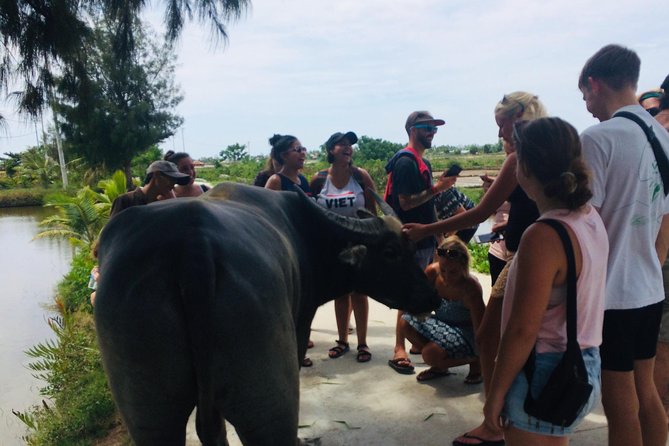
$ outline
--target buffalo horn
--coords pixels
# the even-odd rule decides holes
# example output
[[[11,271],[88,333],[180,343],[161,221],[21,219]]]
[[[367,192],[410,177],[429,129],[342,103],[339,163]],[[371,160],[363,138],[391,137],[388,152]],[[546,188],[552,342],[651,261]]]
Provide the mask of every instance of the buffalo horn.
[[[392,208],[383,198],[379,196],[377,192],[372,189],[368,187],[367,190],[374,198],[381,210],[384,215],[391,216],[395,218],[398,218],[396,214]]]

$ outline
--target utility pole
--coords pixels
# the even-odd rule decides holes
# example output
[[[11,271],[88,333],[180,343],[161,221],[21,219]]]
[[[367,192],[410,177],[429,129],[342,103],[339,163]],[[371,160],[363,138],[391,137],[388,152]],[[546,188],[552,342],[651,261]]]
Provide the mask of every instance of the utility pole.
[[[51,107],[55,127],[55,131],[56,143],[58,155],[61,174],[63,189],[67,189],[68,185],[67,169],[66,168],[61,138],[60,136],[57,115],[53,93],[53,88],[50,83],[47,87],[47,99]],[[49,63],[47,58],[46,63],[46,70],[50,71]]]

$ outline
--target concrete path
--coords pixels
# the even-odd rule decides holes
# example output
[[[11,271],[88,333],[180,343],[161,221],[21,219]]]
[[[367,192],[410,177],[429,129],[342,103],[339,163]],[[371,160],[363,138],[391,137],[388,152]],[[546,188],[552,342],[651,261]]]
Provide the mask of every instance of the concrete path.
[[[469,366],[450,369],[454,375],[419,384],[413,375],[400,375],[387,366],[387,360],[392,357],[396,312],[370,299],[368,344],[373,354],[372,360],[364,365],[355,361],[356,333],[350,335],[351,352],[337,359],[328,359],[327,352],[337,337],[333,303],[329,303],[320,308],[312,325],[312,339],[316,346],[307,352],[315,365],[301,371],[300,437],[313,439],[312,443],[325,446],[362,445],[396,446],[413,445],[417,446],[450,445],[453,439],[482,421],[482,385],[467,385],[463,382]],[[600,405],[580,426],[570,444],[579,446],[604,445],[607,441],[606,421]],[[484,296],[488,296],[490,287],[488,275],[477,275],[484,288]],[[232,427],[228,426],[228,437],[231,446],[241,445]],[[420,356],[411,355],[417,373],[426,368]],[[199,445],[191,419],[188,445]]]

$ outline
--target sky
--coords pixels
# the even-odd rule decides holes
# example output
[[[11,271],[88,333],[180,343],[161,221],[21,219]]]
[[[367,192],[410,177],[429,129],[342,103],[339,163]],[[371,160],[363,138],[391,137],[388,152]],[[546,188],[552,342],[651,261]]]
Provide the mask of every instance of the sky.
[[[175,111],[186,120],[175,136],[163,142],[161,148],[188,152],[195,158],[216,156],[227,146],[236,143],[245,144],[252,155],[269,153],[268,139],[275,133],[293,134],[310,150],[317,150],[333,132],[346,131],[405,144],[404,121],[413,110],[428,110],[446,122],[434,139],[434,145],[456,145],[496,143],[498,134],[492,110],[505,93],[522,90],[537,94],[550,114],[570,121],[579,131],[598,123],[586,110],[576,83],[582,66],[589,57],[605,44],[618,43],[637,51],[642,61],[639,92],[657,87],[669,72],[669,9],[665,0],[609,1],[579,0],[538,1],[504,0],[255,0],[247,13],[238,21],[228,25],[228,43],[215,45],[208,26],[188,21],[177,45],[178,57],[176,75],[184,99]],[[8,103],[0,103],[0,112],[8,119],[5,131],[0,130],[0,152],[20,151],[36,142],[35,125],[23,125]],[[155,0],[144,16],[159,29],[162,3]]]

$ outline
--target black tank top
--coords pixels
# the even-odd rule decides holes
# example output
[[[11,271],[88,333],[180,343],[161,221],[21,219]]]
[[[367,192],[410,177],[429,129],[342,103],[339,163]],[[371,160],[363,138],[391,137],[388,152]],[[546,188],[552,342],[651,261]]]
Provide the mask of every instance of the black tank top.
[[[286,191],[293,191],[294,187],[298,187],[302,189],[307,195],[311,196],[311,191],[307,179],[303,175],[299,174],[298,176],[300,183],[298,184],[294,183],[291,179],[279,173],[279,176],[281,180],[281,190]]]
[[[534,201],[529,198],[520,186],[517,186],[511,194],[508,199],[511,204],[509,212],[508,220],[504,236],[507,250],[515,252],[517,251],[522,235],[527,228],[539,217],[539,213]]]

